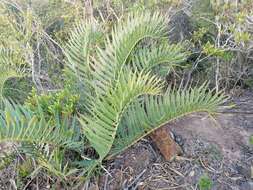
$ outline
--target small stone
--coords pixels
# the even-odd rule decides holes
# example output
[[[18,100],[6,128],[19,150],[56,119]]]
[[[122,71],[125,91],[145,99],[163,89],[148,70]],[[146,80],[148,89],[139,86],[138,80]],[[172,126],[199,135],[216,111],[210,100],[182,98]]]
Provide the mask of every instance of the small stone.
[[[181,146],[185,145],[184,144],[183,140],[181,136],[177,135],[175,139],[176,142]]]
[[[195,174],[194,170],[193,172],[192,170],[189,174],[190,177],[193,177]]]
[[[243,184],[242,182],[241,189],[244,190],[252,190],[253,188],[253,182],[244,182]]]
[[[169,131],[169,133],[172,139],[175,140],[175,136],[173,132]]]

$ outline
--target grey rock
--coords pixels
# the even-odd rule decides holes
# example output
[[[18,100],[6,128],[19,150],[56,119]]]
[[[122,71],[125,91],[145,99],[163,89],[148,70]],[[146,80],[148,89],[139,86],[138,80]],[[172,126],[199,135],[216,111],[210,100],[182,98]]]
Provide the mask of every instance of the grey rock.
[[[253,181],[250,181],[246,182],[242,183],[242,184],[240,189],[245,190],[253,190]]]

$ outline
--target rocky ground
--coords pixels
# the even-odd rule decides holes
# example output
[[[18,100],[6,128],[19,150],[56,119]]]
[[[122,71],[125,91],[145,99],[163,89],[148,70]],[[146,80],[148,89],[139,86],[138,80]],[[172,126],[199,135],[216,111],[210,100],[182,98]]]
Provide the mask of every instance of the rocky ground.
[[[209,116],[203,113],[192,115],[185,118],[166,125],[165,127],[169,128],[173,137],[183,150],[183,154],[170,161],[165,161],[155,146],[149,138],[143,140],[114,159],[105,164],[105,172],[96,180],[92,180],[85,185],[85,190],[196,190],[201,189],[199,185],[200,178],[204,176],[209,176],[211,183],[211,190],[253,190],[253,145],[250,144],[249,139],[253,132],[253,93],[247,91],[243,96],[232,98],[232,103],[236,105],[233,109],[221,110],[219,114],[215,116]],[[7,184],[15,188],[15,183],[11,184],[15,174],[11,167],[0,174],[0,184]],[[40,189],[39,186],[34,189]],[[7,189],[2,185],[3,189]]]
[[[165,127],[171,128],[172,134],[176,141],[183,149],[183,155],[177,157],[172,161],[164,161],[160,154],[149,138],[141,142],[113,160],[106,168],[107,172],[99,179],[97,183],[90,185],[88,189],[96,189],[119,190],[117,189],[132,190],[136,189],[141,190],[168,190],[172,189],[181,190],[191,190],[200,189],[199,184],[201,176],[208,176],[212,184],[211,190],[253,190],[253,145],[250,144],[249,139],[253,132],[253,98],[252,93],[247,92],[242,96],[234,98],[231,101],[237,106],[229,110],[224,110],[213,118],[205,114],[196,114],[170,124]]]

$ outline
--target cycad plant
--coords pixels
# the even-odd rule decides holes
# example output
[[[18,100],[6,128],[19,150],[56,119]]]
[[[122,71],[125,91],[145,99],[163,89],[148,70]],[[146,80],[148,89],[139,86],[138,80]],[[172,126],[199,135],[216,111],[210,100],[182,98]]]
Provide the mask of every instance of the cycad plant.
[[[225,101],[225,96],[220,93],[213,93],[213,91],[209,91],[206,83],[197,88],[182,90],[171,89],[166,86],[164,78],[175,65],[184,61],[187,55],[183,50],[182,45],[176,45],[168,44],[167,35],[166,19],[158,13],[135,13],[129,15],[115,26],[110,34],[105,35],[103,43],[97,38],[100,27],[90,23],[78,26],[71,35],[71,39],[66,49],[66,56],[68,59],[68,71],[76,77],[76,83],[82,83],[84,87],[80,92],[85,98],[85,111],[79,115],[79,121],[83,130],[83,134],[88,140],[91,147],[99,154],[98,159],[87,159],[88,166],[86,177],[98,165],[104,160],[118,154],[139,140],[166,123],[174,119],[179,118],[194,112],[214,112],[217,106]]]
[[[30,156],[37,161],[38,166],[63,179],[68,179],[68,175],[78,174],[80,179],[85,179],[90,176],[97,167],[102,164],[104,160],[109,159],[118,154],[158,128],[168,122],[194,112],[203,112],[213,113],[218,105],[222,104],[226,98],[222,93],[218,93],[208,90],[207,83],[195,88],[184,90],[171,89],[166,85],[165,76],[174,66],[185,60],[186,56],[181,45],[168,44],[167,35],[166,19],[158,13],[134,13],[127,16],[115,26],[109,34],[103,34],[102,26],[92,23],[79,24],[70,35],[70,39],[64,50],[67,63],[65,74],[68,88],[80,96],[80,114],[66,119],[58,117],[48,121],[44,119],[43,114],[34,116],[32,112],[18,105],[6,103],[1,115],[0,142],[6,141],[21,144],[18,148],[28,150]],[[78,155],[71,159],[64,158],[69,151]],[[79,124],[74,122],[77,117]],[[69,121],[72,121],[70,126]]]

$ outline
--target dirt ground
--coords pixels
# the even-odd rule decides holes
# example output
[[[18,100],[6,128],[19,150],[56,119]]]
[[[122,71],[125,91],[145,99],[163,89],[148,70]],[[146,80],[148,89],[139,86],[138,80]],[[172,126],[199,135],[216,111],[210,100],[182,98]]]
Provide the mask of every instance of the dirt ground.
[[[107,172],[100,178],[98,182],[91,185],[88,189],[120,190],[118,189],[131,190],[168,190],[172,189],[179,190],[192,190],[199,189],[198,183],[201,176],[209,176],[212,182],[212,190],[253,190],[253,145],[250,144],[249,139],[253,132],[253,94],[250,92],[245,92],[243,96],[232,98],[232,102],[237,106],[231,109],[221,110],[220,113],[213,118],[205,114],[196,114],[169,124],[165,126],[171,129],[172,135],[183,150],[183,155],[177,157],[172,161],[164,161],[160,154],[149,138],[141,142],[113,160],[112,162],[107,164],[106,168]]]
[[[86,183],[84,190],[196,190],[200,189],[198,185],[201,176],[208,176],[212,182],[212,190],[253,190],[253,146],[249,142],[250,135],[253,135],[253,92],[245,92],[243,96],[232,98],[231,102],[237,106],[231,109],[221,110],[219,114],[214,117],[211,117],[203,113],[192,115],[180,120],[176,121],[165,126],[169,128],[172,136],[175,140],[183,149],[183,154],[170,161],[165,161],[155,146],[149,138],[143,140],[123,153],[104,165],[105,171],[100,178]],[[12,183],[9,179],[13,179],[15,174],[10,167],[7,171],[0,173],[0,189],[5,182]],[[34,189],[41,189],[39,187]]]

